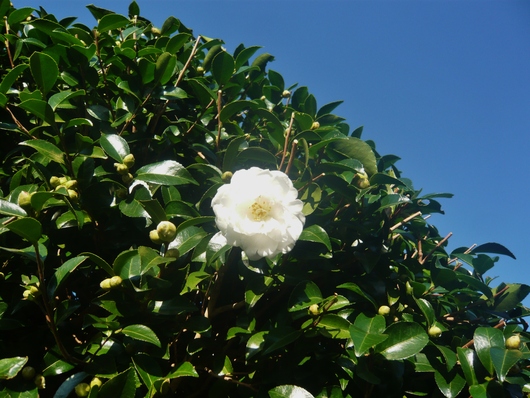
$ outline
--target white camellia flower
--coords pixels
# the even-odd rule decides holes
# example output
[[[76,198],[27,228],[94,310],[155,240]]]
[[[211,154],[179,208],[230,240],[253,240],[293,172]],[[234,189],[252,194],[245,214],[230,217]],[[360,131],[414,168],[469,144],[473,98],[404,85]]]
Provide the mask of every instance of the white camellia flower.
[[[236,171],[233,175],[230,183],[220,187],[212,201],[212,205],[216,218],[216,224],[229,245],[240,247],[251,261],[265,257],[272,258],[278,254],[291,251],[302,232],[306,217],[302,214],[303,202],[297,198],[298,193],[288,176],[284,172],[253,167],[249,169]]]

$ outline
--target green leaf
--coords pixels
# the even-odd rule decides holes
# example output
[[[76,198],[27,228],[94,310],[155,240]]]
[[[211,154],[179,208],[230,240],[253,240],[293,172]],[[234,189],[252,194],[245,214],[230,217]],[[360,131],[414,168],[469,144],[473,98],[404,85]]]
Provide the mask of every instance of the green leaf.
[[[136,177],[137,179],[151,183],[162,185],[175,185],[198,184],[188,171],[178,162],[170,160],[160,162],[151,164],[144,166],[137,170]]]
[[[234,72],[235,61],[231,55],[225,51],[221,51],[213,59],[211,68],[212,70],[212,74],[219,86],[223,86],[227,83]]]
[[[58,66],[55,60],[50,56],[42,52],[34,52],[30,58],[30,67],[33,78],[41,91],[45,95],[52,89],[57,79],[59,72]]]
[[[6,228],[32,243],[32,244],[36,244],[41,237],[42,233],[42,226],[40,222],[33,218],[28,217],[24,217],[13,221],[5,225]]]
[[[171,54],[175,54],[181,49],[184,44],[190,40],[191,36],[189,33],[178,33],[170,38],[166,45],[166,51],[170,53]]]
[[[466,383],[465,379],[457,372],[457,367],[450,372],[443,372],[435,371],[435,380],[438,387],[444,396],[448,398],[453,398],[457,397],[460,392],[464,387]]]
[[[367,293],[363,290],[356,284],[352,282],[348,282],[337,286],[337,288],[341,288],[349,290],[354,292],[368,301],[373,305],[374,309],[377,309],[379,306],[371,295]]]
[[[318,207],[321,201],[322,197],[322,190],[319,185],[315,183],[311,183],[303,192],[301,196],[300,195],[300,199],[304,204],[302,213],[307,216],[313,213]]]
[[[63,164],[65,163],[64,159],[64,155],[62,151],[56,146],[50,142],[38,139],[35,139],[27,141],[22,142],[19,144],[31,147],[37,150],[41,154],[47,158],[57,163]]]
[[[98,32],[104,32],[108,31],[122,28],[126,26],[130,23],[130,20],[126,17],[122,15],[111,13],[113,14],[108,14],[103,16],[100,20],[98,24]]]
[[[302,281],[294,288],[289,298],[288,303],[289,311],[292,312],[302,310],[308,308],[313,304],[319,304],[322,300],[322,295],[320,290],[314,282],[310,281]]]
[[[19,76],[28,68],[28,64],[20,64],[16,66],[6,74],[0,84],[0,93],[6,94],[8,91],[13,85]]]
[[[139,382],[138,378],[134,369],[132,367],[112,378],[102,385],[98,393],[97,398],[127,398],[134,397],[136,392],[136,386]]]
[[[155,333],[147,326],[139,324],[134,325],[130,325],[122,329],[121,332],[126,335],[134,339],[150,343],[158,347],[162,347],[160,341]]]
[[[376,346],[376,351],[382,354],[387,360],[396,360],[405,359],[418,353],[427,345],[429,338],[425,331],[419,324],[412,322],[398,322],[390,325],[384,332],[389,336],[386,340]]]
[[[9,215],[7,216],[23,217],[27,216],[27,214],[25,210],[16,204],[13,203],[2,199],[0,199],[0,214]]]
[[[516,259],[516,258],[512,252],[504,246],[500,244],[491,242],[489,243],[482,244],[474,248],[471,253],[473,254],[478,253],[489,253],[505,255],[510,257],[514,259]]]
[[[469,392],[473,398],[491,398],[491,397],[487,392],[487,387],[489,383],[490,382],[487,382],[482,384],[472,385],[469,388]]]
[[[61,107],[61,105],[65,104],[71,105],[67,102],[71,99],[76,97],[86,95],[85,90],[78,90],[74,91],[70,90],[66,90],[60,92],[53,95],[49,98],[48,102],[54,112],[57,107]],[[80,119],[83,120],[88,120],[86,119]]]
[[[151,301],[148,305],[148,309],[152,312],[161,315],[177,315],[186,312],[193,312],[197,311],[197,307],[196,307],[188,300],[182,296],[177,296],[171,299],[162,301]]]
[[[255,109],[259,106],[255,102],[247,100],[238,100],[229,103],[222,108],[219,118],[222,123],[228,123],[232,117],[236,114],[248,109]]]
[[[49,125],[55,125],[55,118],[54,113],[50,105],[45,101],[39,99],[31,98],[20,103],[18,106],[23,109],[34,115]]]
[[[282,385],[274,388],[268,391],[268,393],[270,398],[314,398],[313,395],[303,388],[295,385]]]
[[[101,137],[99,141],[101,146],[108,156],[109,156],[118,162],[122,162],[124,157],[130,154],[130,149],[128,144],[126,140],[116,134],[101,134]]]
[[[236,165],[238,163],[243,163],[249,160],[258,162],[277,168],[277,163],[278,159],[270,152],[263,148],[257,147],[250,147],[243,150],[238,154],[236,161]]]
[[[252,335],[248,340],[246,346],[246,356],[245,356],[247,360],[254,356],[264,348],[265,342],[265,337],[270,331],[261,331],[263,332],[258,332]]]
[[[457,353],[460,364],[467,382],[469,386],[475,385],[479,383],[476,373],[476,368],[478,364],[478,357],[475,352],[475,351],[469,348],[465,348],[457,347]]]
[[[507,289],[500,295],[495,297],[494,310],[499,312],[508,311],[513,309],[517,307],[526,297],[530,292],[530,286],[525,284],[509,284]],[[507,285],[502,284],[496,289],[499,291]]]
[[[491,355],[491,348],[495,347],[504,349],[504,337],[501,330],[490,327],[479,327],[475,330],[473,339],[475,350],[481,362],[489,373],[491,375],[493,375],[495,369]]]
[[[325,245],[329,252],[332,250],[331,243],[329,237],[327,233],[321,226],[315,224],[304,229],[298,240],[304,241],[308,241],[318,243]]]
[[[255,52],[261,48],[260,46],[251,46],[241,50],[236,56],[235,69],[238,70],[255,54]]]
[[[342,154],[348,158],[359,160],[363,165],[368,175],[372,175],[377,173],[377,164],[376,159],[371,147],[364,141],[354,137],[347,137],[349,138],[336,141],[330,144],[335,151]]]
[[[376,315],[375,317],[368,317],[362,313],[357,316],[354,322],[355,323],[348,328],[354,345],[355,354],[358,358],[363,355],[371,348],[384,341],[389,336],[383,333],[386,327],[386,323],[384,317],[380,315]]]
[[[179,365],[176,369],[172,370],[166,377],[171,379],[179,377],[199,377],[199,376],[194,367],[190,362],[183,362],[183,363]]]
[[[56,291],[60,286],[68,277],[82,262],[88,258],[88,256],[78,256],[70,259],[60,266],[54,273],[50,279],[47,286],[48,290],[48,297],[54,297]]]
[[[523,353],[519,350],[512,350],[499,347],[492,347],[490,350],[490,356],[498,378],[500,382],[504,382],[505,379],[508,372],[518,361],[522,359]]]
[[[138,3],[134,0],[130,3],[128,10],[128,14],[130,18],[133,18],[140,15],[140,9]]]
[[[155,66],[154,77],[155,78],[154,83],[155,85],[159,84],[164,85],[172,78],[174,74],[177,61],[176,57],[168,52],[163,52],[158,58]]]
[[[350,333],[350,329],[351,323],[345,319],[338,315],[332,314],[324,314],[319,320],[317,326],[320,330],[320,333],[327,337],[330,337],[334,339],[346,339],[351,337]]]
[[[155,381],[159,379],[163,376],[162,371],[158,363],[154,358],[148,355],[140,353],[132,357],[132,361],[135,368],[138,374],[145,385],[149,389],[151,389]]]
[[[435,315],[434,310],[430,302],[422,298],[418,299],[414,298],[418,306],[424,315],[427,321],[428,326],[430,326],[434,323],[435,319]]]
[[[0,379],[11,379],[15,377],[28,361],[28,357],[14,357],[8,358],[0,359]]]

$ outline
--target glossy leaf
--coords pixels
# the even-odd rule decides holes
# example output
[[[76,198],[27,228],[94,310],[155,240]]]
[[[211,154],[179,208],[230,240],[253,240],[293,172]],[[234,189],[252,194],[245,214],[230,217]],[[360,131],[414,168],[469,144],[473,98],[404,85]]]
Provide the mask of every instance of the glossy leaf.
[[[28,64],[19,64],[9,71],[4,77],[0,83],[0,93],[6,94],[5,93],[12,87],[15,82],[24,71],[28,68]]]
[[[476,369],[478,361],[478,357],[473,349],[457,347],[458,358],[465,377],[467,382],[470,386],[478,384],[478,379],[476,373]]]
[[[20,102],[19,107],[31,113],[48,124],[49,125],[55,125],[55,119],[53,111],[50,105],[45,101],[38,99],[31,98]]]
[[[172,77],[175,71],[176,61],[176,57],[168,52],[165,52],[159,56],[155,65],[154,76],[155,80],[155,84],[159,84],[163,85],[167,83]]]
[[[298,386],[294,385],[282,385],[274,388],[268,392],[270,398],[314,398],[314,396],[306,390]]]
[[[199,377],[198,373],[190,362],[182,362],[176,369],[172,371],[166,376],[167,378],[190,377]]]
[[[5,225],[6,228],[32,243],[36,244],[41,237],[42,231],[42,227],[41,223],[37,220],[33,218],[28,217],[24,217],[13,221]]]
[[[55,60],[48,54],[39,52],[34,52],[30,58],[30,66],[31,72],[38,86],[45,96],[52,88],[57,80],[59,72],[58,66]]]
[[[130,325],[122,329],[121,332],[126,335],[134,339],[150,343],[158,347],[161,347],[161,343],[156,334],[149,327],[139,324],[134,325]]]
[[[354,137],[348,137],[347,139],[339,140],[332,143],[331,146],[334,150],[349,158],[360,160],[369,176],[377,173],[377,166],[375,156],[370,146],[366,142]]]
[[[170,160],[160,162],[151,164],[144,166],[137,170],[136,174],[136,178],[143,181],[156,184],[165,185],[173,185],[196,184],[197,183],[190,174],[180,163]]]
[[[134,396],[136,389],[136,385],[139,381],[135,371],[133,368],[130,368],[125,371],[110,379],[102,385],[98,393],[98,398],[124,398]]]
[[[6,358],[0,359],[0,379],[11,379],[15,377],[28,361],[28,357],[14,357],[10,358]]]
[[[493,376],[494,368],[493,360],[491,356],[491,348],[499,348],[504,349],[504,337],[502,331],[489,327],[480,327],[475,330],[473,338],[474,340],[474,346],[477,354],[481,362],[488,372]]]
[[[464,387],[466,383],[465,379],[458,373],[457,369],[452,370],[454,371],[448,372],[443,372],[435,371],[435,377],[436,383],[438,387],[444,396],[448,398],[453,398],[457,397]]]
[[[505,379],[507,374],[510,370],[518,361],[522,359],[523,355],[520,350],[512,350],[499,347],[491,347],[490,352],[491,359],[496,373],[499,381],[503,382]]]
[[[361,313],[357,317],[354,322],[355,323],[348,328],[353,342],[356,356],[362,356],[371,348],[384,341],[389,336],[383,333],[386,327],[386,323],[384,317],[380,315],[371,318]]]
[[[214,58],[212,62],[212,73],[215,79],[219,86],[224,86],[228,81],[232,75],[234,71],[235,62],[233,58],[230,54],[225,51],[220,51]]]
[[[387,360],[394,360],[405,359],[414,355],[421,351],[429,341],[429,337],[421,326],[415,323],[409,322],[398,322],[390,325],[385,331],[388,336],[388,338],[376,346],[376,351],[382,354]]]
[[[113,14],[108,14],[103,16],[100,20],[98,24],[98,31],[103,32],[111,30],[118,29],[125,27],[126,25],[130,23],[129,19],[122,15],[111,13]]]
[[[345,319],[337,315],[333,314],[324,314],[319,320],[317,326],[320,330],[321,334],[327,337],[330,337],[336,339],[345,339],[350,338],[350,329],[351,323]]]
[[[317,304],[322,301],[322,295],[318,286],[314,282],[308,281],[301,281],[295,288],[291,294],[289,301],[289,311],[296,311],[308,308],[311,304]]]
[[[49,159],[57,163],[64,164],[64,155],[62,151],[56,146],[50,142],[38,139],[33,139],[35,140],[25,141],[19,144],[31,147],[35,149],[44,156]]]
[[[324,229],[318,225],[315,224],[303,230],[301,236],[300,234],[299,240],[303,241],[307,241],[324,244],[329,251],[333,250],[332,249],[330,240],[328,235]]]
[[[124,157],[130,154],[130,149],[128,144],[126,140],[116,134],[102,134],[99,142],[104,151],[112,158],[118,162],[122,162]]]
[[[0,199],[0,214],[9,215],[7,216],[23,217],[27,216],[27,214],[25,210],[16,204],[2,199]]]
[[[89,257],[85,256],[78,256],[68,260],[57,269],[49,280],[47,288],[48,288],[48,296],[53,297],[56,291],[66,280],[71,273],[83,262]]]

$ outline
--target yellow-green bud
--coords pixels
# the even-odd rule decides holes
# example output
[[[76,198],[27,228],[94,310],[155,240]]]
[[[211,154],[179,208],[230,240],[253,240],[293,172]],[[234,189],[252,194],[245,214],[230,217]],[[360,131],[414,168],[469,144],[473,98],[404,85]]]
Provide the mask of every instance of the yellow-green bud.
[[[64,177],[60,177],[59,180],[59,185],[65,185],[67,183],[68,179],[69,178],[62,176]]]
[[[442,331],[438,326],[434,325],[429,328],[428,333],[430,337],[437,338],[441,336],[442,335]]]
[[[56,176],[52,176],[49,181],[51,186],[54,188],[55,188],[60,185],[60,178]]]
[[[86,397],[89,395],[90,391],[90,385],[86,383],[79,383],[79,384],[75,386],[75,392],[78,397]]]
[[[122,161],[125,166],[130,169],[131,168],[134,166],[135,162],[135,158],[133,154],[129,154],[125,156]]]
[[[40,291],[37,287],[32,285],[33,286],[29,286],[25,291],[24,289],[23,295],[24,299],[31,301],[40,296]]]
[[[45,378],[43,375],[39,374],[34,378],[34,383],[37,387],[39,389],[44,389],[45,387]]]
[[[229,171],[227,171],[223,173],[221,177],[223,181],[223,182],[228,183],[230,182],[233,175],[233,173]]]
[[[102,385],[102,381],[98,377],[94,377],[91,381],[90,384],[90,388],[92,388],[96,386],[99,387]]]
[[[119,175],[125,175],[129,173],[129,169],[125,164],[121,163],[114,163],[114,166]]]
[[[79,195],[78,195],[77,191],[76,191],[72,189],[67,189],[69,198],[73,201],[77,201],[79,199]]]
[[[64,184],[67,189],[71,189],[76,188],[78,183],[77,180],[73,179],[75,180],[69,180]]]
[[[149,233],[149,237],[153,243],[158,244],[162,244],[163,242],[160,238],[156,229],[155,230],[151,230]]]
[[[30,366],[25,366],[22,370],[21,372],[22,376],[25,380],[33,380],[35,376],[36,372],[34,368]]]
[[[122,278],[119,276],[114,276],[110,278],[109,284],[111,288],[119,287],[122,283]]]
[[[133,181],[134,177],[131,173],[127,173],[129,174],[122,175],[122,180],[125,184],[129,184]]]
[[[154,35],[159,35],[161,34],[161,30],[155,27],[153,27],[152,26],[151,31]]]
[[[197,73],[201,75],[204,74],[205,70],[204,71],[204,67],[200,66],[199,65],[196,69]]]
[[[381,305],[378,310],[378,314],[384,316],[388,316],[390,314],[391,310],[391,308],[390,307],[386,305]]]
[[[18,197],[18,199],[17,201],[19,206],[23,208],[31,208],[31,198],[32,194],[31,194],[26,191],[21,191]]]
[[[284,90],[282,93],[282,97],[285,98],[289,98],[291,96],[291,92],[288,90]]]
[[[309,308],[309,313],[314,316],[320,314],[320,310],[318,304],[312,304]]]
[[[320,123],[318,121],[314,121],[316,122],[313,122],[310,129],[313,130],[315,130],[319,128],[320,127]]]
[[[507,339],[505,345],[507,349],[519,349],[520,347],[521,339],[520,341],[520,336],[517,334],[512,336]]]
[[[107,278],[100,282],[100,287],[105,290],[107,290],[111,289],[110,278]]]
[[[176,226],[171,222],[167,221],[163,221],[158,224],[157,229],[156,229],[160,240],[164,242],[172,242],[176,235]]]

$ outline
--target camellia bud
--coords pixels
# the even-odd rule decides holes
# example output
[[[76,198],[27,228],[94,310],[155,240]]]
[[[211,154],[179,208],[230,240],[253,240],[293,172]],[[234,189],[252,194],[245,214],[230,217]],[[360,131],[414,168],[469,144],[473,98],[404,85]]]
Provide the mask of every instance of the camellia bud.
[[[100,282],[100,287],[105,290],[107,290],[111,289],[110,280],[110,278],[107,278]]]
[[[315,316],[319,314],[320,312],[320,310],[318,304],[312,304],[309,308],[309,312],[310,314]]]
[[[160,35],[161,33],[160,29],[156,28],[157,27],[153,27],[152,26],[151,31],[154,35]]]
[[[18,197],[18,199],[17,201],[19,206],[23,208],[30,208],[31,206],[31,198],[32,194],[31,194],[26,191],[21,191]]]
[[[505,345],[507,349],[511,349],[515,350],[520,348],[520,344],[521,342],[520,337],[518,334],[510,337],[506,340]]]
[[[310,128],[311,130],[315,130],[319,128],[320,127],[320,123],[318,121],[314,121],[316,122],[313,122]]]
[[[378,310],[378,314],[384,316],[388,316],[390,314],[391,310],[391,308],[390,307],[386,305],[381,305]]]
[[[135,158],[133,154],[129,154],[125,156],[122,161],[125,166],[130,169],[131,168],[134,166],[135,162]]]
[[[49,181],[51,186],[54,188],[55,188],[60,185],[60,178],[56,176],[52,176]]]
[[[76,188],[78,183],[77,180],[73,179],[75,180],[69,180],[64,184],[67,189],[71,189]]]
[[[167,221],[163,221],[158,224],[157,229],[156,229],[160,240],[164,242],[172,242],[176,235],[176,226],[171,222]]]
[[[221,177],[224,183],[229,183],[233,175],[233,173],[229,171],[227,171],[223,173]]]
[[[125,184],[129,184],[133,181],[134,177],[131,173],[127,173],[129,174],[122,175],[122,180]]]
[[[79,195],[78,195],[77,191],[76,191],[72,189],[68,189],[68,195],[71,200],[75,202],[79,199]]]
[[[282,97],[285,98],[289,98],[291,96],[291,92],[288,90],[284,90],[282,93]]]
[[[40,296],[40,292],[38,288],[37,287],[32,285],[33,286],[29,286],[25,291],[24,289],[23,295],[24,299],[31,301],[33,301],[36,297]]]
[[[125,164],[121,163],[114,163],[114,166],[119,175],[125,175],[129,173],[129,169]]]
[[[174,248],[166,251],[165,256],[166,257],[168,257],[178,259],[180,255],[180,253],[178,249]]]
[[[34,368],[30,366],[25,366],[22,370],[21,372],[22,376],[25,380],[33,380],[35,376],[36,372]]]
[[[90,388],[94,388],[95,386],[100,387],[101,387],[102,383],[101,379],[97,378],[99,377],[95,377],[91,380],[90,384]]]
[[[110,278],[109,284],[111,288],[119,287],[122,283],[122,278],[119,276],[112,276],[114,277]]]
[[[202,66],[198,66],[196,70],[198,74],[202,75],[203,73],[204,75],[204,71],[205,71],[203,67]]]
[[[151,230],[149,233],[149,237],[153,243],[158,244],[162,244],[163,242],[160,238],[156,229],[155,230]]]
[[[80,383],[75,386],[75,392],[78,397],[86,397],[89,395],[90,391],[90,385],[86,383]]]
[[[428,333],[430,337],[437,338],[441,336],[442,335],[442,331],[438,326],[434,325],[429,328]]]
[[[39,389],[44,389],[45,387],[45,378],[43,375],[39,374],[34,378],[34,383],[37,387]]]

